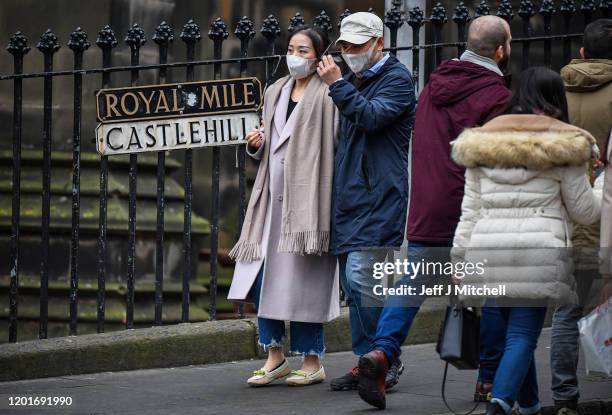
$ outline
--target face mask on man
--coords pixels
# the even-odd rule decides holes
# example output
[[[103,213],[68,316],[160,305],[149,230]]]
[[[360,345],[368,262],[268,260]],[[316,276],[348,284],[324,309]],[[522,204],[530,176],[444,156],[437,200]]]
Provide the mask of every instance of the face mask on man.
[[[356,74],[360,74],[368,70],[372,65],[372,56],[376,46],[377,42],[375,40],[372,45],[366,52],[355,54],[342,54],[343,58],[352,72]]]
[[[301,79],[306,77],[314,73],[316,69],[314,65],[317,59],[308,59],[293,55],[289,54],[286,56],[287,64],[290,76],[295,79]]]

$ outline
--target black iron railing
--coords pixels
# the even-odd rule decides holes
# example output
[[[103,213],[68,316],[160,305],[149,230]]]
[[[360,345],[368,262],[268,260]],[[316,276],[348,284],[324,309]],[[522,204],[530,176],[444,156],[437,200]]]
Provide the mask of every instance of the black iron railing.
[[[209,26],[208,37],[213,43],[213,59],[195,60],[195,48],[201,37],[199,25],[190,20],[184,25],[179,36],[186,49],[186,61],[168,62],[168,46],[174,39],[174,30],[163,21],[151,39],[158,45],[159,63],[140,65],[140,47],[146,43],[145,33],[136,23],[129,29],[124,41],[130,49],[130,66],[112,66],[112,51],[119,43],[114,31],[107,25],[99,32],[95,42],[102,54],[102,68],[84,68],[84,54],[90,47],[87,34],[79,27],[72,33],[67,44],[74,54],[74,70],[53,71],[54,56],[60,46],[57,37],[50,29],[43,33],[36,47],[44,56],[42,72],[22,73],[25,56],[30,50],[27,38],[20,31],[11,36],[7,50],[13,55],[14,69],[12,74],[0,75],[0,81],[13,82],[12,137],[12,206],[10,234],[9,342],[17,341],[19,290],[22,124],[23,80],[43,78],[43,139],[39,339],[48,337],[48,319],[49,255],[53,126],[53,82],[56,77],[72,76],[74,80],[73,114],[72,217],[70,260],[70,334],[77,334],[77,311],[79,287],[80,179],[82,134],[81,117],[83,77],[101,75],[101,88],[110,87],[112,75],[119,72],[130,72],[130,85],[138,84],[140,71],[155,69],[159,83],[166,83],[168,69],[185,68],[185,81],[194,81],[194,67],[212,65],[215,80],[221,78],[223,65],[238,64],[242,76],[248,75],[250,63],[265,62],[266,85],[275,75],[274,69],[283,57],[282,50],[275,48],[282,30],[275,15],[269,15],[262,23],[260,32],[267,42],[267,54],[263,56],[248,56],[250,43],[256,34],[253,20],[243,16],[237,23],[233,34],[240,40],[240,56],[233,58],[222,59],[223,42],[229,37],[228,26],[219,17]],[[412,72],[417,85],[423,74],[419,73],[421,49],[433,54],[425,56],[436,66],[442,59],[444,50],[455,50],[458,55],[464,51],[467,25],[470,19],[492,13],[485,0],[471,14],[463,2],[459,1],[451,18],[456,27],[449,27],[447,12],[441,3],[435,4],[428,19],[418,6],[406,12],[401,9],[401,0],[393,0],[393,7],[385,13],[385,24],[389,30],[389,51],[412,51]],[[551,66],[553,41],[563,41],[563,62],[570,61],[572,49],[571,42],[598,11],[605,17],[609,17],[612,10],[612,0],[602,0],[597,6],[593,0],[584,0],[580,6],[584,24],[577,24],[572,19],[577,10],[574,0],[562,0],[558,12],[554,0],[543,0],[538,10],[531,0],[521,0],[517,14],[522,21],[522,36],[512,41],[520,45],[521,67],[531,66],[532,44],[543,43],[544,64]],[[99,164],[99,217],[97,259],[97,332],[104,332],[107,265],[109,260],[107,218],[109,163],[108,156],[101,156]],[[155,271],[154,325],[162,325],[164,259],[164,224],[166,160],[164,151],[160,151],[157,156]],[[181,321],[189,321],[189,303],[192,251],[193,151],[184,150],[184,215],[182,295]],[[135,256],[137,209],[138,156],[131,153],[129,161],[129,210],[127,256],[126,328],[134,328]],[[212,151],[211,192],[210,279],[210,319],[216,318],[218,264],[220,152],[217,146]],[[238,151],[239,213],[240,226],[244,220],[246,201],[245,151],[243,146]],[[331,33],[337,30],[342,19],[351,13],[345,9],[334,26],[329,15],[324,11],[314,18],[313,24]],[[497,6],[496,14],[511,23],[515,16],[511,3],[505,0]],[[408,45],[398,45],[398,30],[405,24],[412,29],[412,42]],[[532,19],[537,13],[542,17],[544,33],[533,37]],[[552,35],[552,22],[555,15],[562,15],[562,34]],[[306,22],[298,12],[289,22],[288,32]],[[432,43],[421,43],[422,26],[430,30]],[[451,33],[456,41],[443,43],[444,33]],[[239,316],[244,316],[244,309],[240,307]]]

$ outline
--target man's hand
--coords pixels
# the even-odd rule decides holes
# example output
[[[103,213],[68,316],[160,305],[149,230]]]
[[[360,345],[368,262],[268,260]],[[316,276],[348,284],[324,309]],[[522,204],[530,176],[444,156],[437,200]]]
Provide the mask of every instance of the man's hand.
[[[328,85],[330,85],[337,80],[342,78],[341,70],[335,62],[331,55],[324,55],[318,64],[317,68],[317,72],[320,78]]]
[[[603,286],[600,294],[599,305],[598,307],[603,305],[609,299],[612,294],[612,275],[608,274],[602,274]]]
[[[258,149],[262,144],[262,139],[260,133],[260,131],[256,128],[254,128],[254,129],[247,133],[245,137],[249,146],[254,149]]]

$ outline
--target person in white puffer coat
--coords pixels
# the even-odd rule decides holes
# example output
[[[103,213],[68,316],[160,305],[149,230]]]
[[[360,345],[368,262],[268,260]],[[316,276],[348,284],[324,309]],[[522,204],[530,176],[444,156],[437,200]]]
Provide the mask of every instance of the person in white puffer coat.
[[[576,301],[571,271],[571,258],[568,254],[571,246],[572,221],[582,224],[594,224],[600,218],[600,203],[584,173],[586,164],[593,154],[594,138],[586,131],[545,115],[505,115],[496,118],[482,127],[466,130],[453,144],[453,159],[459,164],[467,167],[465,191],[460,222],[456,229],[453,245],[453,258],[461,257],[465,260],[487,259],[484,275],[466,276],[462,282],[473,286],[505,284],[505,297],[521,299],[549,299],[561,302]]]
[[[466,130],[453,142],[452,157],[457,164],[466,167],[466,180],[461,219],[456,229],[452,252],[453,262],[484,262],[483,272],[466,275],[459,286],[486,287],[505,286],[493,303],[490,296],[485,306],[498,306],[506,326],[498,328],[506,343],[500,348],[504,351],[495,375],[488,415],[509,414],[516,402],[521,415],[539,414],[540,406],[533,353],[544,322],[547,304],[551,301],[558,303],[576,300],[571,255],[572,222],[588,225],[599,221],[602,202],[595,194],[584,172],[588,161],[599,156],[595,141],[590,133],[567,123],[567,105],[562,81],[558,74],[546,68],[538,67],[524,70],[510,114],[497,117],[481,127]],[[489,325],[484,314],[480,325]],[[484,291],[472,290],[468,297]]]

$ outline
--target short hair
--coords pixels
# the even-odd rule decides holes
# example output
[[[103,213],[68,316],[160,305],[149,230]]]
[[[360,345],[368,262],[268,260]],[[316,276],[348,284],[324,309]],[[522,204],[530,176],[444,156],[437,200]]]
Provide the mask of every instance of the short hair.
[[[528,68],[521,73],[519,82],[516,87],[509,113],[518,114],[544,114],[565,122],[569,122],[568,111],[565,89],[562,79],[558,73],[548,68],[540,66],[536,66]]]
[[[317,27],[312,27],[308,25],[302,25],[297,28],[292,32],[291,32],[287,41],[288,45],[295,34],[302,34],[308,37],[312,42],[315,53],[317,59],[321,59],[322,55],[325,51],[329,45],[330,41],[327,35],[324,31]]]
[[[483,16],[474,20],[470,25],[468,30],[467,45],[467,49],[479,55],[493,59],[499,46],[504,46],[508,40],[509,36],[506,22],[502,19],[496,16]]]
[[[612,59],[612,19],[599,19],[594,21],[586,26],[583,37],[584,57],[587,59]]]

